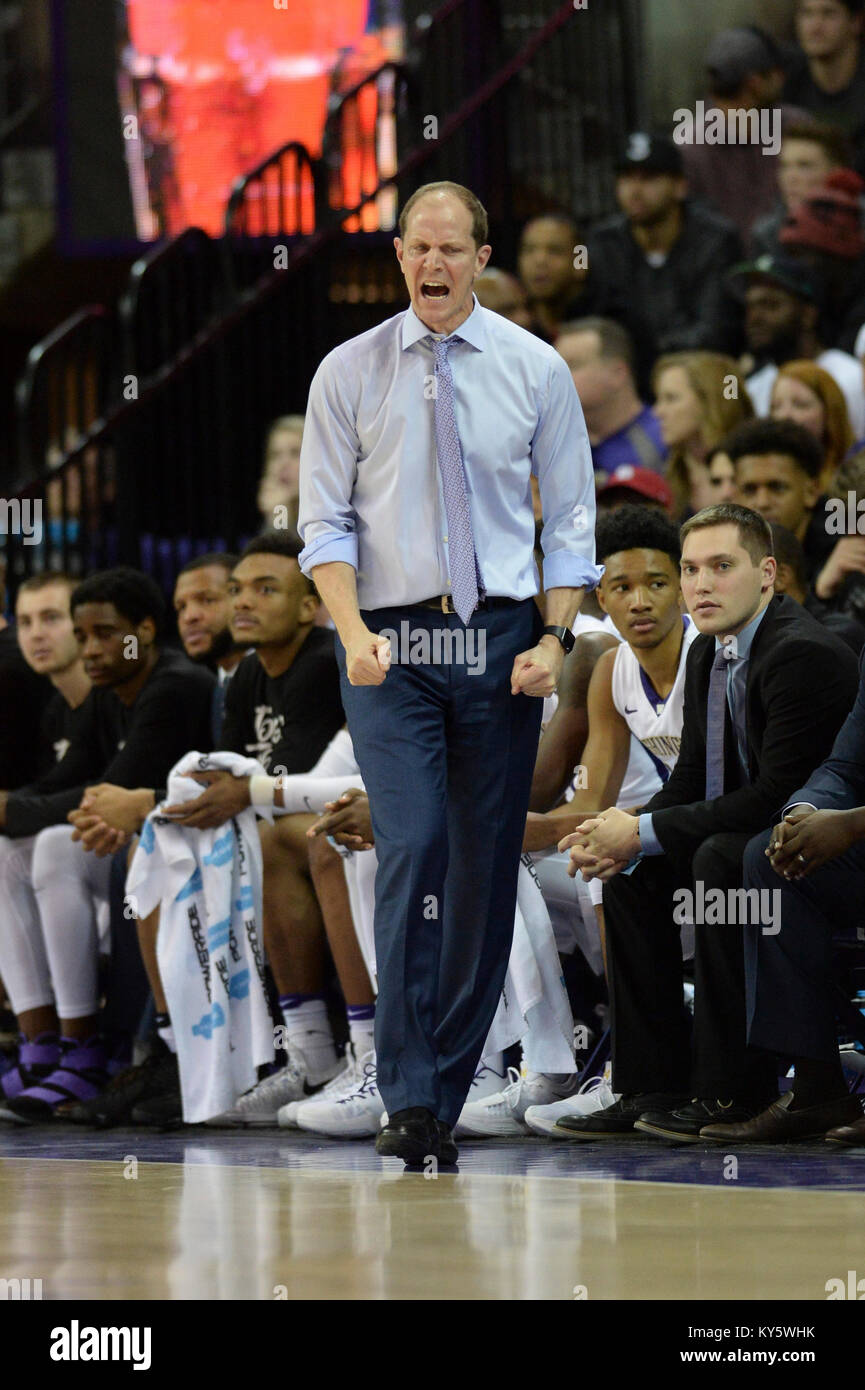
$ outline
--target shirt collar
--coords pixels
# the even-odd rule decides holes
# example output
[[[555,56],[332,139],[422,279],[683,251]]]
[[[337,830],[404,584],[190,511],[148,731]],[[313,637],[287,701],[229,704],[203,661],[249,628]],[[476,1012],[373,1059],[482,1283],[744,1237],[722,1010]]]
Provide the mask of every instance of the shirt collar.
[[[768,609],[768,605],[736,635],[736,656],[732,660],[745,660],[749,658],[751,646],[755,635]],[[717,636],[714,643],[716,652],[724,645]]]
[[[486,342],[486,326],[484,322],[484,311],[473,293],[473,309],[469,316],[452,335],[468,343],[480,351],[484,350]],[[417,342],[433,336],[430,329],[424,324],[415,313],[413,307],[409,306],[405,313],[402,324],[401,345],[404,350]]]

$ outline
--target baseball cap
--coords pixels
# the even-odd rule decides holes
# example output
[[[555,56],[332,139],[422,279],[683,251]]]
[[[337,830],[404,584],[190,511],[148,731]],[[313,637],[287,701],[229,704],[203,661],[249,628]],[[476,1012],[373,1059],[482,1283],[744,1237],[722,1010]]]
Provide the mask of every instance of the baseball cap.
[[[766,72],[780,65],[780,59],[773,45],[755,29],[746,27],[734,27],[725,30],[715,36],[709,44],[704,60],[704,66],[709,76],[713,90],[720,93],[734,93],[751,74]]]
[[[616,174],[635,170],[677,176],[683,172],[682,158],[679,148],[668,138],[638,131],[630,134],[624,148],[619,153],[616,163]]]
[[[852,170],[840,169],[827,176],[821,188],[810,198],[789,214],[779,234],[779,242],[785,246],[800,247],[826,252],[847,259],[857,259],[865,253],[865,237],[860,199],[865,189],[865,182]]]
[[[626,489],[635,493],[642,497],[668,507],[672,505],[673,495],[670,485],[660,474],[628,464],[624,464],[617,467],[598,491],[599,496],[613,489]]]
[[[736,293],[743,296],[750,282],[756,279],[768,280],[799,298],[816,303],[820,297],[809,268],[789,257],[765,254],[750,262],[741,263],[733,267],[728,274],[727,282]]]

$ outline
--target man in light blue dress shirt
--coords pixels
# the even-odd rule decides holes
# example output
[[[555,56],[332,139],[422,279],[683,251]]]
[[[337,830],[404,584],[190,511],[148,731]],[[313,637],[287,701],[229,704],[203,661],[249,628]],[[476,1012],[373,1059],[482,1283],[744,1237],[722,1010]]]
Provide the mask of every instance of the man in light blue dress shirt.
[[[593,469],[587,432],[570,372],[552,347],[478,304],[471,287],[489,259],[486,213],[468,188],[446,183],[427,185],[408,199],[394,243],[412,307],[329,353],[311,385],[301,460],[299,528],[304,544],[300,567],[313,578],[337,628],[344,708],[369,797],[378,858],[375,929],[379,992],[376,1022],[378,1084],[390,1117],[376,1144],[379,1152],[418,1162],[431,1154],[451,1163],[457,1155],[450,1132],[467,1094],[504,982],[512,934],[520,851],[544,696],[554,691],[584,590],[595,586]],[[532,472],[537,478],[545,518],[542,534],[547,630],[534,601],[540,581],[533,557]]]

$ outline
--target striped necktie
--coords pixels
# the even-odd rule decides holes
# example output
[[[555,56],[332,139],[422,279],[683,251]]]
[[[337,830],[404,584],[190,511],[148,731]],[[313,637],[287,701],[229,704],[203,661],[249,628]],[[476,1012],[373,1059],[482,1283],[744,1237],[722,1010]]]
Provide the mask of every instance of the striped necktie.
[[[454,385],[447,349],[454,338],[443,340],[433,339],[436,377],[435,410],[435,425],[438,465],[441,476],[447,521],[449,566],[451,581],[451,594],[455,610],[466,625],[476,606],[479,596],[477,564],[466,485],[462,453],[454,412]]]

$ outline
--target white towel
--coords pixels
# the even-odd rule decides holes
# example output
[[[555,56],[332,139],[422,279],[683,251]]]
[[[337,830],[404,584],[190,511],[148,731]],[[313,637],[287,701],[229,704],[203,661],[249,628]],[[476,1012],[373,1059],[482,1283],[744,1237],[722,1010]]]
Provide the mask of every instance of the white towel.
[[[513,940],[505,983],[484,1052],[503,1051],[517,1041],[522,1042],[523,1062],[528,1070],[547,1073],[571,1073],[577,1071],[573,1047],[573,1018],[563,978],[551,922],[535,872],[528,856],[523,854],[520,865]]]
[[[274,1059],[274,1035],[264,984],[262,930],[262,858],[255,813],[250,807],[216,831],[185,828],[165,819],[159,806],[146,819],[127,879],[127,897],[134,900],[138,915],[145,916],[160,904],[157,958],[177,1047],[185,1121],[196,1124],[230,1109],[239,1095],[255,1083],[258,1067]],[[179,804],[201,795],[202,788],[187,773],[221,768],[243,777],[265,772],[258,761],[230,753],[201,754],[193,751],[176,763],[169,776],[165,805]]]

